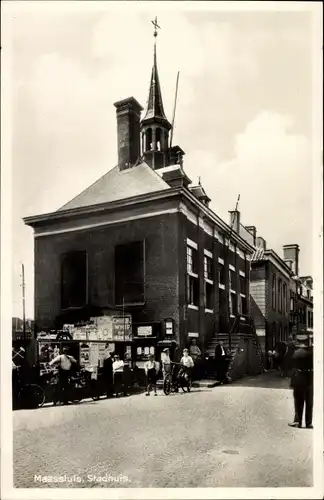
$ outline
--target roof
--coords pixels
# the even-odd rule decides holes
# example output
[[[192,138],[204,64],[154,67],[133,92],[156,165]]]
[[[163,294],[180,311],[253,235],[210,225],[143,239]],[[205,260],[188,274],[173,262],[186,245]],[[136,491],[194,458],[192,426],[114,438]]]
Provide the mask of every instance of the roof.
[[[150,83],[149,96],[145,113],[142,122],[148,120],[155,119],[157,118],[166,122],[169,127],[172,128],[166,117],[164,110],[161,90],[158,72],[157,66],[156,53],[156,47],[154,47],[154,57]]]
[[[257,247],[253,254],[251,258],[251,261],[256,261],[263,260],[264,258],[264,249],[260,247],[258,249]]]
[[[83,207],[120,200],[157,191],[170,189],[170,186],[152,169],[144,162],[129,169],[120,170],[119,166],[115,167],[78,195],[58,210],[66,210]]]
[[[256,248],[251,258],[251,262],[263,261],[264,260],[269,259],[269,256],[270,257],[274,258],[277,266],[279,265],[292,277],[293,274],[291,270],[284,260],[278,256],[278,255],[274,250],[270,249],[265,250],[261,247],[256,247]]]

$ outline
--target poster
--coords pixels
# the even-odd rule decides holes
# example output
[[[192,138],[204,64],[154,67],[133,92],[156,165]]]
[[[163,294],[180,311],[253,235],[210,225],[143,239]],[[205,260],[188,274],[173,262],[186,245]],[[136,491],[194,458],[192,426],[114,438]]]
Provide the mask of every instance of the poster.
[[[99,366],[102,367],[103,367],[103,363],[105,358],[106,352],[106,350],[105,343],[99,343],[98,346],[98,354]]]
[[[99,344],[97,343],[92,343],[94,342],[90,343],[89,362],[91,366],[96,367],[98,366],[99,360]]]
[[[80,344],[80,365],[82,366],[86,366],[90,364],[90,349],[88,344]]]
[[[45,341],[43,342],[38,342],[38,348],[39,362],[42,363],[48,363],[54,359],[60,352],[60,348],[59,344],[57,344],[49,343]]]
[[[131,317],[129,316],[113,316],[112,319],[112,331],[113,339],[116,341],[130,341],[132,338],[132,328]]]
[[[137,335],[140,336],[146,337],[148,336],[152,336],[152,326],[139,326],[141,327],[137,327]]]

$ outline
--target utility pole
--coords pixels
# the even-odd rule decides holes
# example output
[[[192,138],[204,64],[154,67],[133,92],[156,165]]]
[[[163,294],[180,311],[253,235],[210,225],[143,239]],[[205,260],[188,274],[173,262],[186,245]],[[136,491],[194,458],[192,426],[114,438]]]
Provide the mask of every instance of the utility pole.
[[[124,349],[125,347],[125,307],[124,294],[123,297],[123,328],[124,344]]]
[[[23,336],[24,342],[26,339],[26,327],[25,308],[25,278],[24,269],[24,265],[22,262],[22,297],[23,315]]]

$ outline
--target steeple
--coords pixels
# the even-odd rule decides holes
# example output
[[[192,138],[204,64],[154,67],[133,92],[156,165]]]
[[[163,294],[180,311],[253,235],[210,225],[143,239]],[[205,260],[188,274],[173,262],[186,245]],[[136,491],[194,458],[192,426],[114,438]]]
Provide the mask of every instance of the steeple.
[[[159,78],[157,64],[156,45],[157,31],[160,27],[157,22],[157,17],[155,21],[151,21],[154,27],[154,49],[153,64],[150,83],[149,94],[146,111],[141,122],[142,153],[147,163],[154,169],[165,167],[168,163],[169,143],[169,132],[172,127],[170,123],[167,119],[164,110],[160,83]]]

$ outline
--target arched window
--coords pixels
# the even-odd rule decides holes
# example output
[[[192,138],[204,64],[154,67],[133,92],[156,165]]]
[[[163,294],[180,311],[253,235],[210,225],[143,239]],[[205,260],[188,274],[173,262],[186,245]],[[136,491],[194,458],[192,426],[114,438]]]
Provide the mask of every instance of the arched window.
[[[146,138],[145,151],[151,151],[153,149],[152,140],[152,129],[150,128],[149,127],[146,131]]]
[[[157,128],[156,131],[156,150],[161,151],[162,149],[162,142],[161,144],[162,138],[162,130],[159,128]]]

